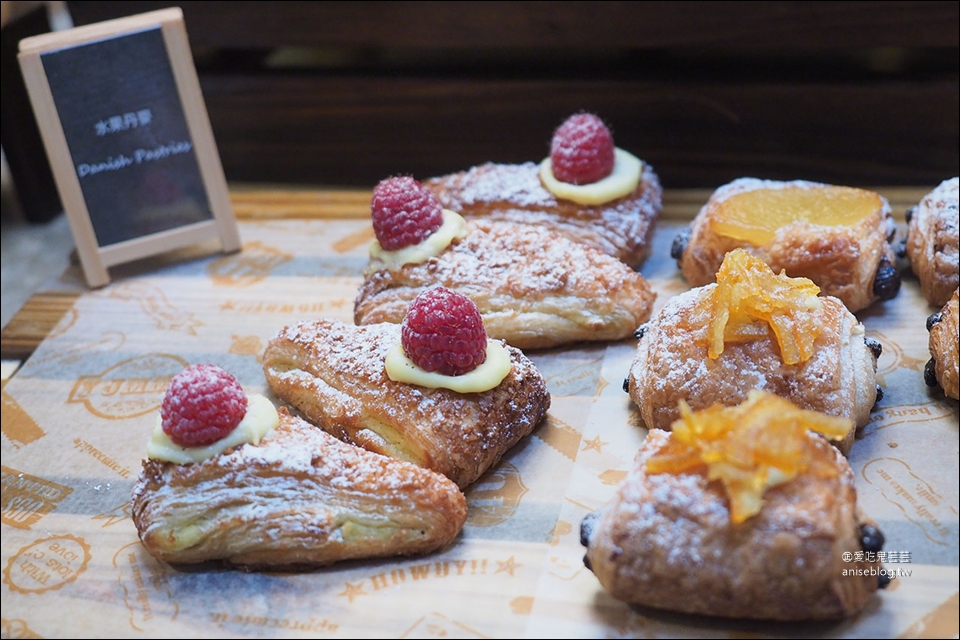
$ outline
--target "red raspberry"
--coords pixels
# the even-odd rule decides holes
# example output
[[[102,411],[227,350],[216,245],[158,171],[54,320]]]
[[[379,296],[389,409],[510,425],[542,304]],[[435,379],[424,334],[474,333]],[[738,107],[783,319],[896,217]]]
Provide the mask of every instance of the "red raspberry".
[[[453,376],[461,375],[472,371],[486,360],[487,336],[479,310],[471,299],[457,292],[438,286],[420,293],[410,306],[402,323],[401,342],[406,355],[421,368],[427,371]]]
[[[442,225],[442,208],[436,197],[419,182],[411,177],[392,177],[380,182],[374,190],[371,205],[373,227],[380,245],[385,249],[391,251],[418,244]]]
[[[240,384],[233,375],[218,366],[210,364],[196,364],[185,369],[172,378],[161,406],[162,428],[175,444],[185,447],[207,446],[229,435],[242,420],[247,410],[247,397]]]
[[[588,113],[579,113],[570,117],[555,131],[551,143],[551,163],[554,177],[560,181],[577,185],[594,183],[611,174],[614,167],[614,145],[611,132],[598,116]]]

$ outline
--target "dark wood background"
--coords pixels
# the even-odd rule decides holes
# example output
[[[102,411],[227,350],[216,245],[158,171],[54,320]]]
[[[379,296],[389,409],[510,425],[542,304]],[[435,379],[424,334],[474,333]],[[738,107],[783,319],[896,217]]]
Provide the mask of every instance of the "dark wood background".
[[[371,187],[384,177],[402,173],[420,178],[460,170],[485,161],[517,162],[545,157],[553,129],[575,110],[593,111],[610,123],[617,144],[653,164],[666,188],[713,188],[738,177],[801,178],[850,185],[933,185],[958,174],[960,102],[958,76],[959,2],[110,2],[78,1],[67,3],[77,25],[170,6],[182,6],[211,122],[228,180]]]

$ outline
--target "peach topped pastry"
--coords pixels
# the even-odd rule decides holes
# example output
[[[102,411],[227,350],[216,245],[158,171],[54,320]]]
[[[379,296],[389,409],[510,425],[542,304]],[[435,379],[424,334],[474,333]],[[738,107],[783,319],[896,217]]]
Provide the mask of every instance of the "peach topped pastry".
[[[763,261],[740,248],[728,253],[714,282],[673,297],[655,318],[638,330],[639,343],[625,386],[648,428],[667,429],[677,418],[681,399],[696,411],[718,403],[729,406],[745,400],[752,389],[761,389],[787,398],[800,407],[850,420],[851,430],[837,444],[845,454],[852,444],[856,428],[865,425],[880,392],[876,382],[877,359],[882,349],[879,343],[866,337],[864,327],[836,297],[818,295],[820,289],[808,279],[774,274]]]
[[[487,337],[477,307],[464,295],[438,287],[423,291],[410,306],[402,325],[384,322],[356,327],[328,319],[285,327],[269,343],[262,358],[267,381],[276,395],[302,412],[307,419],[343,441],[442,473],[462,488],[472,483],[542,421],[550,405],[550,396],[538,368],[518,349]]]
[[[956,177],[944,181],[922,199],[918,205],[907,212],[908,226],[905,247],[912,269],[919,280],[922,293],[930,304],[938,307],[946,304],[960,283],[960,232],[958,228],[958,216],[960,212],[960,179]]]
[[[409,463],[384,457],[342,442],[274,405],[261,395],[247,396],[233,375],[214,365],[193,365],[174,377],[167,391],[143,468],[132,494],[132,516],[145,549],[159,560],[176,564],[219,561],[249,569],[280,567],[305,568],[351,559],[424,554],[439,550],[453,541],[466,521],[466,501],[456,485],[446,477]]]
[[[488,335],[522,349],[544,348],[582,341],[604,341],[625,339],[651,315],[655,294],[644,277],[616,259],[547,228],[501,221],[483,220],[466,221],[455,212],[443,209],[432,194],[413,178],[390,178],[377,185],[371,205],[376,240],[372,243],[370,263],[354,303],[354,321],[359,325],[402,322],[412,301],[425,290],[438,285],[465,295],[478,307]]]
[[[549,156],[539,163],[503,164],[489,162],[461,172],[433,178],[425,182],[425,186],[434,193],[443,207],[456,211],[468,219],[483,219],[528,224],[549,228],[616,258],[633,268],[639,267],[647,256],[654,225],[662,207],[662,191],[658,177],[650,165],[614,145],[613,136],[606,124],[593,113],[578,113],[571,116],[556,129],[551,139]]]
[[[582,520],[581,541],[586,548],[584,562],[611,596],[632,604],[692,614],[787,621],[841,619],[858,614],[890,580],[878,558],[885,539],[876,526],[859,512],[852,468],[827,438],[842,438],[850,430],[849,420],[802,409],[773,394],[754,390],[737,406],[714,405],[696,412],[681,401],[678,418],[670,432],[651,429],[612,501]]]
[[[691,224],[690,229],[675,240],[671,253],[676,258],[684,276],[692,286],[701,286],[714,281],[725,254],[735,248],[741,248],[764,260],[775,272],[786,271],[788,276],[809,278],[828,295],[838,298],[854,313],[877,301],[893,298],[899,290],[900,278],[891,244],[897,232],[889,204],[877,193],[866,190],[797,180],[786,182],[741,178],[716,190]]]

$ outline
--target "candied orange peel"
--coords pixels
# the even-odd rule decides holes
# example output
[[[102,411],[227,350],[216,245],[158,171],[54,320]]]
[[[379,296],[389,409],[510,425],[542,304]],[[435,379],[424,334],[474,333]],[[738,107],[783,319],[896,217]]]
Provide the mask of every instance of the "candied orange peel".
[[[779,346],[783,363],[796,364],[810,358],[813,354],[814,342],[823,327],[813,313],[823,305],[817,296],[821,289],[808,278],[791,278],[783,272],[776,275],[764,261],[739,248],[727,253],[717,275],[717,286],[702,300],[703,310],[710,319],[707,326],[708,357],[715,359],[723,352],[725,343],[735,344],[768,338],[771,329]]]
[[[692,411],[685,401],[680,401],[681,418],[673,423],[670,440],[659,452],[647,460],[646,469],[649,474],[679,474],[706,469],[708,480],[720,480],[730,501],[731,522],[740,523],[761,511],[765,489],[790,481],[804,471],[823,477],[835,476],[838,471],[834,466],[813,455],[815,450],[806,432],[814,431],[832,439],[842,439],[854,425],[851,420],[799,408],[790,401],[765,391],[753,390],[741,405],[728,407],[718,404],[697,412]]]

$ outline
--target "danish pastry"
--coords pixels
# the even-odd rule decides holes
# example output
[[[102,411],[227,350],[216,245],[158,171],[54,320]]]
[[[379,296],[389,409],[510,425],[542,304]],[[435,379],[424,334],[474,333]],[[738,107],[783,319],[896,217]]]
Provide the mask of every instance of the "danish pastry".
[[[669,300],[660,313],[638,331],[638,346],[625,386],[648,428],[667,429],[678,416],[678,401],[683,400],[696,410],[718,403],[730,405],[744,401],[751,389],[763,389],[787,398],[800,407],[850,419],[857,428],[866,424],[879,392],[875,377],[882,345],[866,337],[864,327],[837,298],[817,295],[819,288],[807,279],[775,275],[762,261],[739,248],[727,255],[718,274],[718,282],[689,290]],[[854,428],[836,445],[846,454],[855,436]]]
[[[433,388],[390,379],[385,364],[389,352],[401,339],[401,324],[384,323],[354,326],[333,320],[325,319],[285,327],[268,343],[263,356],[264,371],[270,387],[278,397],[297,408],[309,420],[343,441],[427,468],[447,476],[463,489],[472,483],[542,421],[551,402],[544,379],[534,364],[519,350],[501,343],[509,361],[509,370],[496,387],[483,392],[460,392],[445,388]]]
[[[686,441],[678,442],[679,431],[650,430],[613,501],[583,519],[580,540],[587,550],[583,561],[610,595],[628,603],[689,614],[788,621],[846,618],[864,609],[877,590],[891,581],[878,558],[884,541],[876,525],[862,516],[857,505],[853,471],[843,456],[822,437],[805,428],[808,418],[775,404],[769,411],[802,423],[785,445],[780,433],[768,433],[774,426],[738,411],[734,418],[758,429],[743,434],[755,442],[734,445],[739,454],[724,450],[725,442],[711,441],[705,446],[718,454],[699,457]],[[760,495],[737,482],[738,474],[758,480],[763,488]],[[700,435],[717,436],[717,424],[700,427]],[[748,507],[745,513],[736,514],[737,499]],[[729,409],[707,411],[713,418]],[[757,470],[744,466],[762,460]],[[749,403],[766,402],[751,396]]]
[[[346,444],[279,408],[276,426],[255,443],[248,441],[196,462],[180,463],[148,458],[132,494],[132,516],[145,549],[159,560],[179,565],[217,561],[249,569],[280,567],[305,568],[354,559],[427,554],[448,546],[462,529],[467,513],[465,497],[455,484],[440,474]]]
[[[958,330],[960,312],[958,312],[958,290],[955,289],[952,296],[939,312],[931,315],[926,322],[929,333],[929,349],[931,357],[926,366],[924,373],[925,380],[930,387],[940,386],[946,396],[960,400],[960,365],[958,365],[958,348],[960,341]]]
[[[907,212],[908,225],[905,247],[912,269],[918,278],[922,293],[931,305],[939,307],[946,304],[960,283],[960,256],[958,233],[958,196],[960,179],[955,177],[944,181],[922,199],[918,205]]]
[[[548,229],[505,222],[476,221],[467,224],[468,234],[455,240],[441,253],[425,262],[375,270],[367,273],[354,302],[354,320],[357,325],[402,321],[409,303],[421,292],[435,284],[467,294],[479,307],[488,335],[521,349],[537,349],[584,341],[607,341],[627,338],[650,317],[656,295],[644,277],[615,259]]]
[[[554,229],[574,241],[584,243],[635,268],[639,267],[648,256],[652,232],[662,208],[662,190],[658,176],[650,165],[613,146],[612,136],[593,114],[575,114],[556,130],[552,142],[551,156],[540,163],[503,164],[488,162],[465,171],[432,178],[423,183],[434,193],[443,207],[457,212],[469,219],[486,219],[528,224]],[[637,169],[636,181],[613,197],[580,197],[568,189],[550,189],[552,168],[561,154],[576,158],[577,149],[569,149],[577,144],[598,145],[582,130],[592,126],[605,133],[604,141],[609,160],[615,167],[606,171],[611,175],[620,175],[620,165]],[[592,191],[598,175],[607,175],[588,171],[586,179],[590,185],[578,180],[572,191]],[[585,151],[590,163],[595,156]],[[573,138],[567,145],[565,135]],[[572,181],[574,177],[562,176]]]
[[[788,182],[742,178],[721,187],[714,192],[692,222],[690,228],[675,239],[671,252],[688,282],[694,287],[712,283],[726,253],[735,248],[742,248],[762,259],[777,273],[784,269],[789,276],[810,278],[828,295],[838,298],[854,313],[878,301],[895,297],[899,290],[900,278],[891,244],[896,236],[896,227],[887,199],[871,191],[799,180]]]
[[[485,220],[468,222],[456,212],[442,208],[434,195],[412,177],[384,179],[375,187],[370,209],[376,238],[371,244],[371,259],[353,306],[356,325],[402,321],[410,302],[429,287],[440,286],[465,294],[479,307],[488,335],[522,349],[553,347],[571,342],[616,340],[628,337],[650,315],[655,295],[644,277],[617,260],[548,228]]]

